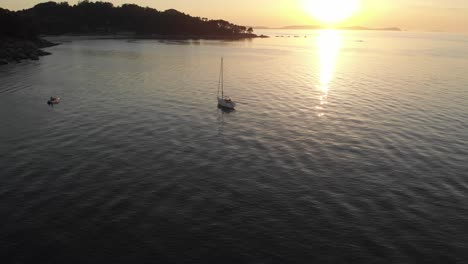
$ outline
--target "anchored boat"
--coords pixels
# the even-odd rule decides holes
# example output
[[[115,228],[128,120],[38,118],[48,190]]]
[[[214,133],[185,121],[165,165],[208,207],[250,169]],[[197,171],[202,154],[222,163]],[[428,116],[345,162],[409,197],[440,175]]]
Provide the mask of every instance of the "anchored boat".
[[[224,73],[223,58],[221,58],[221,65],[219,81],[218,86],[218,95],[217,93],[218,106],[228,109],[234,109],[236,105],[236,104],[229,96],[225,96],[224,93]]]
[[[49,105],[59,104],[60,102],[60,98],[58,97],[50,97],[50,98],[47,102],[48,106]]]

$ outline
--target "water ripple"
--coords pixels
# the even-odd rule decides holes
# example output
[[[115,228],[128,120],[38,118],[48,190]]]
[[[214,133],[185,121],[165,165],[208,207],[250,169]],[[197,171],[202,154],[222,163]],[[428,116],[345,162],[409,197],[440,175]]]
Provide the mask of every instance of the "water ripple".
[[[54,54],[35,62],[10,65],[0,68],[0,166],[0,213],[5,217],[0,230],[1,255],[17,262],[29,262],[39,255],[47,262],[91,262],[91,258],[121,262],[156,260],[161,262],[304,263],[390,263],[461,263],[467,257],[463,250],[468,241],[465,236],[468,217],[467,195],[468,119],[466,108],[467,90],[466,63],[443,52],[424,52],[409,59],[405,47],[412,46],[412,39],[398,39],[402,44],[389,51],[378,46],[378,37],[360,36],[368,46],[352,47],[363,43],[346,41],[335,66],[333,79],[325,92],[320,88],[322,67],[311,38],[284,40],[255,40],[251,43],[206,41],[200,43],[114,40],[72,41],[50,49]],[[216,108],[215,101],[220,56],[226,57],[226,92],[240,102],[237,111],[228,113]],[[62,103],[52,108],[44,102],[51,95],[61,96]]]

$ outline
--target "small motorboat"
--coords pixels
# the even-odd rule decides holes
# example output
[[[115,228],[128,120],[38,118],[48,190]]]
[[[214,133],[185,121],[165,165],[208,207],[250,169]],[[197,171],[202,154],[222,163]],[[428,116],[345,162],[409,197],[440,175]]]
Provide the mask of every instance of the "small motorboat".
[[[228,96],[224,96],[224,75],[223,58],[221,58],[221,63],[220,76],[218,86],[218,93],[217,98],[218,102],[218,106],[228,109],[230,109],[234,110],[235,106],[236,108],[236,103],[229,97]]]
[[[48,106],[49,105],[59,104],[60,102],[60,98],[58,97],[50,97],[50,98],[47,102]]]

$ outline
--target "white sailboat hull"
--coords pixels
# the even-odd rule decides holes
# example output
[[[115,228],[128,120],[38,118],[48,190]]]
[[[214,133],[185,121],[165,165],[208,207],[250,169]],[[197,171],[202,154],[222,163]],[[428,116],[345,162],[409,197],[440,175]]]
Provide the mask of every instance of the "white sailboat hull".
[[[234,109],[236,105],[236,103],[225,98],[217,97],[218,101],[218,105],[222,107],[230,109]]]

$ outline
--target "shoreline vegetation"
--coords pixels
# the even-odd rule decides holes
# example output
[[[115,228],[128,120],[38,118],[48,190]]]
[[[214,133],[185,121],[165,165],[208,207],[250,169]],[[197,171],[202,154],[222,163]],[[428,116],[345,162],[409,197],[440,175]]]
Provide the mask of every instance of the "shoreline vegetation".
[[[120,6],[116,6],[108,2],[83,0],[74,5],[64,2],[46,2],[38,4],[31,8],[18,11],[11,11],[0,7],[0,65],[27,59],[37,60],[41,56],[51,54],[40,49],[56,45],[46,40],[42,37],[65,36],[80,36],[114,38],[185,40],[193,39],[198,40],[202,39],[211,40],[237,40],[259,38],[267,38],[267,36],[253,34],[253,28],[237,25],[221,19],[215,20],[191,16],[173,9],[162,11],[147,7],[143,7],[133,4],[124,4]]]
[[[41,49],[57,45],[39,37],[37,33],[33,29],[33,24],[30,22],[19,16],[14,12],[0,8],[0,65],[4,65],[13,62],[19,62],[26,59],[34,60],[38,60],[40,56],[50,55],[50,53]]]

